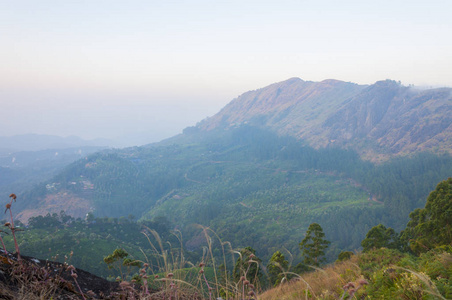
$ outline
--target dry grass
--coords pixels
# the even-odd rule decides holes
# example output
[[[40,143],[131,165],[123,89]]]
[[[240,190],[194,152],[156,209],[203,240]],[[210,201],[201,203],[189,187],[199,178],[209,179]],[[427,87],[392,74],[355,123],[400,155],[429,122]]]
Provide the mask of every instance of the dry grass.
[[[47,295],[38,296],[33,290],[33,287],[29,286],[20,286],[19,288],[15,289],[11,289],[10,287],[3,284],[0,284],[0,299],[15,300],[33,300],[50,299],[54,296],[51,292]],[[73,299],[77,299],[79,298],[75,298]]]
[[[363,278],[360,269],[357,264],[357,257],[353,256],[350,260],[334,264],[323,269],[319,269],[299,276],[287,283],[283,283],[276,287],[261,294],[258,298],[261,300],[271,300],[275,299],[282,300],[309,299],[340,299],[347,296],[348,298],[348,294],[344,294],[344,286],[350,282],[355,283],[355,287],[360,285],[356,282]]]

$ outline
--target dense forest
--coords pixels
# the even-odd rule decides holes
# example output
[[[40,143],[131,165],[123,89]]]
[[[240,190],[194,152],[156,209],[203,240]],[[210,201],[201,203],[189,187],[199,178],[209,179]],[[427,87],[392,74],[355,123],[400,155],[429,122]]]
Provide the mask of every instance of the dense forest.
[[[72,164],[51,180],[23,195],[24,200],[17,204],[21,210],[33,206],[36,200],[50,194],[62,192],[92,200],[93,214],[96,218],[118,218],[133,215],[141,221],[154,220],[163,217],[170,221],[170,228],[176,228],[182,232],[184,245],[189,251],[199,251],[206,244],[199,231],[199,225],[207,226],[216,232],[222,240],[230,242],[234,248],[253,247],[264,260],[268,260],[279,246],[283,246],[294,256],[295,262],[302,259],[297,245],[303,237],[305,231],[313,221],[321,224],[328,239],[332,242],[327,252],[327,261],[333,261],[341,251],[358,249],[364,236],[373,226],[382,223],[399,231],[406,227],[409,212],[423,206],[426,198],[437,182],[448,177],[452,168],[452,159],[448,154],[440,155],[421,153],[406,157],[396,158],[378,165],[361,160],[355,152],[336,148],[313,149],[302,142],[290,137],[282,137],[265,130],[243,125],[233,129],[200,133],[195,130],[163,143],[149,146],[99,152]],[[217,243],[213,245],[219,252],[221,245]]]

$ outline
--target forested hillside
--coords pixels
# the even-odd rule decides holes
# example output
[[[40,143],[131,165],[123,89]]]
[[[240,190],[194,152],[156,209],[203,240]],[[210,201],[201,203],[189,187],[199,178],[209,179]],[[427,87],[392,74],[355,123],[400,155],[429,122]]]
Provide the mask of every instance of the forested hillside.
[[[258,297],[264,299],[350,299],[354,297],[377,299],[449,299],[452,294],[452,287],[450,283],[452,259],[451,254],[450,216],[452,201],[452,177],[437,184],[436,189],[429,194],[424,208],[415,210],[409,214],[410,223],[399,233],[381,224],[371,228],[362,242],[363,253],[344,251],[339,254],[336,263],[322,265],[326,249],[331,246],[319,223],[310,224],[299,246],[303,260],[299,263],[284,246],[278,245],[270,259],[262,259],[260,248],[242,247],[236,251],[224,251],[232,245],[228,242],[218,243],[221,239],[218,234],[205,227],[198,227],[199,237],[205,240],[207,246],[194,252],[182,245],[183,236],[179,230],[170,231],[171,224],[164,218],[136,223],[133,216],[117,218],[96,218],[90,213],[85,220],[73,218],[63,213],[31,218],[25,231],[17,231],[24,225],[17,222],[14,228],[9,222],[5,224],[13,235],[5,236],[6,231],[2,232],[5,248],[0,251],[2,274],[8,275],[0,277],[0,283],[7,283],[6,289],[10,294],[16,286],[26,287],[29,292],[39,293],[36,283],[44,284],[43,278],[36,276],[29,281],[10,281],[9,278],[19,278],[32,272],[39,273],[36,264],[43,264],[34,258],[27,257],[25,262],[8,260],[15,257],[5,252],[16,245],[16,249],[43,258],[48,258],[76,265],[95,273],[120,282],[122,287],[130,283],[136,293],[144,293],[143,285],[151,289],[151,295],[162,293],[173,295],[176,288],[181,299],[196,295],[209,300],[213,295],[241,297],[245,294],[263,293]],[[7,210],[11,210],[17,195],[11,194]],[[164,281],[174,279],[174,285],[163,285],[160,276],[165,276]],[[23,273],[9,273],[17,265],[22,266]],[[184,285],[192,287],[184,296],[179,294]],[[65,270],[51,262],[63,276]],[[101,280],[79,270],[83,275],[95,280]],[[35,268],[30,268],[30,262],[35,264]],[[19,243],[14,243],[17,236]],[[236,256],[235,260],[229,256]]]
[[[406,225],[408,212],[425,204],[425,197],[438,181],[447,178],[452,168],[452,158],[446,154],[438,156],[424,152],[410,157],[398,158],[379,165],[364,161],[353,151],[330,147],[317,150],[291,137],[281,137],[269,131],[245,125],[224,130],[185,134],[178,143],[174,140],[168,144],[101,152],[90,156],[71,165],[56,177],[26,194],[20,208],[22,218],[36,213],[36,207],[47,207],[50,211],[56,202],[65,205],[82,215],[91,211],[97,216],[119,217],[131,214],[144,220],[164,215],[175,226],[183,231],[185,244],[191,251],[202,246],[197,236],[198,232],[192,224],[208,225],[236,247],[256,246],[265,258],[272,254],[277,244],[295,252],[304,231],[311,222],[319,222],[333,243],[330,249],[330,257],[334,257],[342,249],[357,249],[366,232],[378,223],[384,223],[399,230]]]
[[[450,138],[450,89],[419,91],[389,80],[366,86],[332,80],[313,83],[294,78],[256,91],[250,91],[234,100],[216,115],[184,130],[182,134],[158,143],[140,147],[106,150],[87,156],[67,166],[50,179],[44,169],[31,182],[45,181],[19,195],[22,200],[15,205],[19,220],[25,223],[31,217],[64,212],[81,220],[90,212],[96,217],[120,218],[132,215],[141,220],[151,220],[161,217],[168,218],[172,228],[182,231],[184,247],[195,252],[205,246],[205,239],[200,236],[199,226],[208,226],[224,240],[239,248],[250,246],[258,250],[261,257],[268,259],[278,247],[284,247],[299,259],[298,245],[310,223],[320,223],[331,242],[327,255],[330,261],[341,251],[358,249],[368,230],[380,223],[400,231],[405,227],[410,211],[424,206],[426,197],[438,182],[451,176],[452,164]],[[5,174],[6,182],[22,177],[17,168],[1,169]]]

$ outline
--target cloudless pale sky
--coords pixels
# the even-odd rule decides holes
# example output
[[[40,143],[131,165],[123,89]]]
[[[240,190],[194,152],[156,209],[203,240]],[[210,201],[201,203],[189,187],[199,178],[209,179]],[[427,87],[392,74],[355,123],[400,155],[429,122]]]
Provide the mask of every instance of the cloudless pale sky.
[[[79,0],[0,1],[0,135],[7,136],[26,133],[77,135],[84,138],[134,136],[146,135],[150,142],[176,134],[184,128],[212,115],[241,93],[294,77],[315,81],[331,78],[363,84],[371,84],[379,80],[392,79],[420,86],[452,86],[452,0],[335,1],[331,0],[227,1]]]

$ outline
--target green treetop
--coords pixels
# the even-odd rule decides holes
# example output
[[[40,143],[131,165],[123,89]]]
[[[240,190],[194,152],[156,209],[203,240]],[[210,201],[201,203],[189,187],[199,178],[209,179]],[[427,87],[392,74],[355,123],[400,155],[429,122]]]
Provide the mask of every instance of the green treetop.
[[[405,230],[402,234],[402,239],[408,242],[412,251],[419,254],[439,246],[452,245],[452,233],[451,229],[452,225],[452,178],[448,178],[438,184],[435,190],[431,192],[427,199],[427,202],[424,209],[415,209],[410,215],[410,220]]]
[[[303,262],[304,264],[309,265],[319,266],[320,263],[324,261],[325,250],[330,243],[328,240],[324,239],[325,235],[321,226],[317,223],[313,223],[307,228],[306,235],[299,245],[304,257]]]
[[[275,286],[281,283],[281,281],[285,276],[284,272],[286,272],[288,268],[289,263],[285,258],[283,254],[279,251],[276,251],[272,256],[268,263],[267,268],[270,278],[271,283]]]
[[[393,249],[398,249],[400,246],[399,237],[397,233],[391,228],[386,228],[384,225],[380,224],[379,225],[372,227],[366,235],[366,237],[361,243],[364,252],[374,249],[378,249],[383,247]]]

